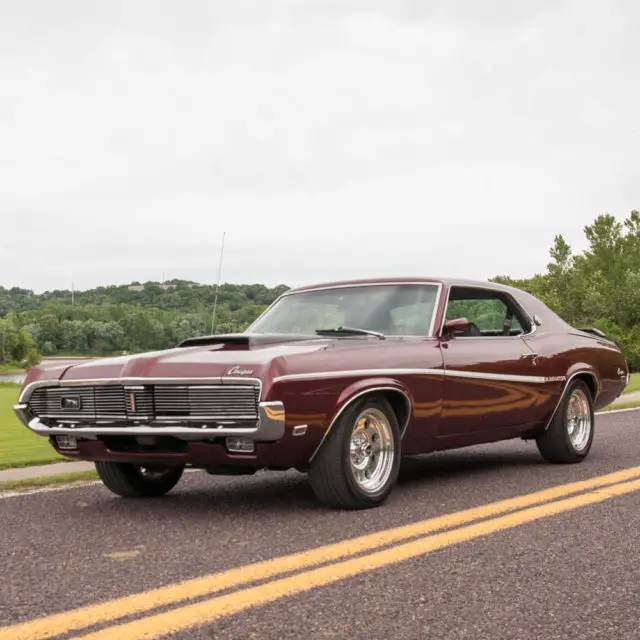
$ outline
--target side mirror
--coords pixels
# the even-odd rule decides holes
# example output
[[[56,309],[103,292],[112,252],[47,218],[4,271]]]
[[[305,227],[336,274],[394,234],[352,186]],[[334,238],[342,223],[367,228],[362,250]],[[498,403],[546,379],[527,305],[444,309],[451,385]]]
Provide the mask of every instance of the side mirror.
[[[458,333],[462,333],[466,332],[469,328],[469,322],[467,318],[456,318],[450,320],[445,323],[443,330],[443,335],[454,335]]]

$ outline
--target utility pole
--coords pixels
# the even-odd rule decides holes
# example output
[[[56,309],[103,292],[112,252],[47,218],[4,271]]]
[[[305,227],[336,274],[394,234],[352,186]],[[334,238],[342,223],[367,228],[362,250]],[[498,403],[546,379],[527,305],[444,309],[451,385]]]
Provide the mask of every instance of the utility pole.
[[[216,288],[212,318],[212,323],[211,334],[214,334],[218,295],[220,284],[222,267],[225,241],[226,232],[223,232],[222,239],[217,281]]]
[[[74,283],[72,280],[71,292],[72,302],[72,306],[74,306],[75,302],[75,290]]]

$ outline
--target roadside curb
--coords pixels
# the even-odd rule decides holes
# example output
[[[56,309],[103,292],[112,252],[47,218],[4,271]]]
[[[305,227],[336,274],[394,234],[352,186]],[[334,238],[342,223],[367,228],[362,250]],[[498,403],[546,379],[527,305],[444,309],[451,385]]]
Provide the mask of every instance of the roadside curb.
[[[619,409],[615,409],[603,411],[596,412],[595,415],[600,416],[605,416],[611,414],[617,414],[625,412],[637,411],[640,410],[640,406],[635,407],[630,407]]]
[[[79,461],[75,462],[73,461],[26,467],[16,468],[0,471],[0,483],[6,482],[26,480],[37,478],[50,477],[94,470],[95,466],[93,462]]]

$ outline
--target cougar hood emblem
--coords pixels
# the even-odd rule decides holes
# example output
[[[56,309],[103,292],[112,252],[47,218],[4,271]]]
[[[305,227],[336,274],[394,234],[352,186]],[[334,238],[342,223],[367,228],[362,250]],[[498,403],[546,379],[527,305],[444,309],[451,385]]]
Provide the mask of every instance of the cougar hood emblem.
[[[233,367],[227,371],[227,375],[235,375],[240,376],[245,375],[249,375],[253,374],[254,370],[252,369],[241,368],[240,366],[235,366]]]

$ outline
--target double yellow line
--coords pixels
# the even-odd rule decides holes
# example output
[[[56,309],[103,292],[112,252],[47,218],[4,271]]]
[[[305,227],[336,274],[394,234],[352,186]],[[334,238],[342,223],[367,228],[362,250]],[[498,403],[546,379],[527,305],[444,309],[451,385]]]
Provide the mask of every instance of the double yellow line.
[[[112,625],[77,637],[87,640],[135,640],[159,637],[210,623],[248,608],[265,604],[370,571],[394,564],[459,543],[640,490],[640,466],[582,481],[572,483],[391,529],[203,577],[16,625],[0,628],[0,640],[40,640],[108,624]],[[131,622],[122,619],[148,614]],[[173,607],[160,613],[156,609]],[[223,590],[237,590],[219,595]]]

